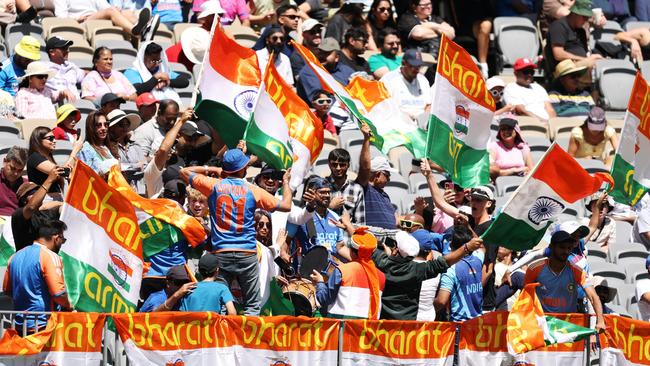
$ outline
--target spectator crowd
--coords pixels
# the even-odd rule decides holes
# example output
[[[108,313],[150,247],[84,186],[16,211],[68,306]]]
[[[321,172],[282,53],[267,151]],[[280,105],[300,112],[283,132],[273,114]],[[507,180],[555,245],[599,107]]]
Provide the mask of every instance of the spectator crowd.
[[[650,20],[650,1],[580,0],[410,0],[393,3],[389,0],[250,0],[53,0],[34,8],[27,0],[6,1],[0,21],[7,30],[7,54],[0,69],[0,213],[16,251],[6,267],[3,290],[17,311],[70,310],[58,249],[76,238],[65,238],[66,224],[58,219],[72,170],[79,160],[104,178],[116,163],[135,192],[145,197],[171,199],[202,224],[208,239],[195,249],[183,239],[149,258],[141,287],[139,311],[216,311],[225,314],[322,316],[406,320],[468,320],[488,311],[507,310],[525,283],[540,282],[537,292],[545,311],[596,313],[596,329],[604,328],[602,314],[619,313],[650,321],[650,198],[646,195],[634,208],[616,202],[601,192],[563,213],[538,246],[522,252],[484,243],[480,237],[506,203],[505,199],[533,168],[550,141],[533,131],[550,131],[554,121],[564,118],[573,121],[565,131],[564,148],[586,167],[608,171],[619,142],[621,116],[611,110],[595,76],[600,61],[625,58],[639,68],[650,53],[650,24],[622,31],[627,23]],[[372,132],[367,124],[358,125],[290,44],[293,39],[311,51],[335,80],[346,86],[355,75],[383,82],[395,102],[414,125],[427,129],[440,40],[443,36],[458,42],[472,54],[496,105],[489,151],[491,184],[473,187],[455,185],[431,160],[413,160],[404,147],[383,154],[371,144]],[[291,172],[274,169],[248,153],[245,141],[227,148],[211,124],[195,117],[192,96],[213,28],[219,22],[233,39],[255,50],[261,70],[272,61],[283,78],[312,109],[324,128],[326,145],[311,174],[295,192],[289,185]],[[533,57],[518,57],[509,65],[494,41],[496,17],[518,17],[531,24],[545,41]],[[589,41],[613,22],[622,25],[609,42]],[[83,37],[67,28],[45,27],[51,17],[73,21]],[[101,45],[103,27],[120,33],[120,42]],[[69,55],[88,45],[85,36],[96,45],[85,59]],[[630,264],[619,277],[605,271],[613,262]],[[42,319],[28,325],[33,332],[44,324]]]

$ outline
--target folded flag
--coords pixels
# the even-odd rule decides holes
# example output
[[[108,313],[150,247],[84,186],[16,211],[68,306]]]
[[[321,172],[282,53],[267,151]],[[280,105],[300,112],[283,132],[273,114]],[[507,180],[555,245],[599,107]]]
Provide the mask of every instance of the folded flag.
[[[244,134],[248,120],[253,110],[254,104],[261,81],[261,76],[255,51],[240,45],[234,40],[228,37],[221,26],[217,25],[204,63],[202,77],[198,80],[201,99],[196,106],[195,111],[198,117],[206,121],[216,129],[223,142],[230,147],[235,147]]]
[[[505,204],[502,211],[482,236],[485,243],[500,245],[517,251],[533,248],[542,238],[546,230],[555,218],[562,213],[567,206],[598,191],[603,183],[613,184],[612,177],[606,173],[597,173],[592,176],[583,169],[576,160],[554,142],[533,170]]]
[[[535,290],[539,284],[533,283],[525,286],[514,304],[508,316],[506,337],[508,350],[511,354],[520,354],[551,345],[561,343],[569,343],[581,340],[597,332],[592,329],[583,327],[549,316],[545,316]]]
[[[620,136],[620,141],[611,169],[611,174],[615,183],[610,195],[615,201],[628,205],[635,205],[644,195],[650,187],[650,139],[650,112],[648,108],[650,88],[645,79],[638,72],[632,89],[624,122],[624,126]]]
[[[2,231],[0,238],[0,266],[7,266],[8,262],[10,258],[15,252],[15,246],[11,222],[11,216],[7,216],[3,224]]]
[[[495,103],[482,78],[481,73],[468,52],[457,44],[443,36],[441,41],[436,74],[436,81],[432,88],[431,114],[428,131],[426,156],[447,171],[453,181],[463,187],[469,188],[489,183],[489,158],[487,147],[490,136],[490,128],[495,108]]]
[[[425,156],[426,132],[418,127],[405,113],[401,111],[395,99],[391,97],[390,93],[382,82],[368,80],[359,76],[355,76],[350,82],[346,89],[352,97],[359,101],[368,112],[366,116],[374,126],[378,134],[384,140],[381,149],[383,153],[387,154],[390,149],[402,145],[406,147],[416,158],[421,158]]]

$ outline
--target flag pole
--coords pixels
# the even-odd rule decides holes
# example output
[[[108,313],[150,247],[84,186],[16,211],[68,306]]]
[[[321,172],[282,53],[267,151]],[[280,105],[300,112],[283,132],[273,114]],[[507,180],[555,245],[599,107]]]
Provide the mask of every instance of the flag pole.
[[[425,157],[429,160],[431,160],[428,155],[429,149],[429,129],[431,128],[430,123],[429,123],[427,125],[427,137],[425,145]],[[438,56],[436,60],[436,74],[437,72],[437,68],[440,63],[441,55],[443,51],[443,47],[439,47],[438,54]],[[441,35],[440,44],[441,46],[446,39],[446,36],[442,32]],[[429,122],[430,122],[431,117],[430,116],[433,114],[431,108],[429,110]],[[431,99],[431,106],[433,106],[433,102],[434,96],[432,96]]]
[[[211,46],[215,31],[217,26],[221,26],[219,17],[214,17],[216,18],[213,22],[210,33],[210,42],[205,52],[197,78],[197,81],[194,87],[192,94],[190,105],[193,108],[195,108],[199,90],[202,80],[204,72],[205,64],[207,62],[209,62],[209,55]]]
[[[257,106],[259,101],[259,97],[262,91],[262,88],[265,88],[265,78],[268,72],[270,66],[274,61],[274,53],[271,53],[263,74],[260,76],[262,77],[261,82],[254,100],[253,107],[252,111],[253,111],[249,117],[247,125],[245,129],[244,134],[242,138],[245,141],[250,127],[253,121],[254,117],[254,112]]]

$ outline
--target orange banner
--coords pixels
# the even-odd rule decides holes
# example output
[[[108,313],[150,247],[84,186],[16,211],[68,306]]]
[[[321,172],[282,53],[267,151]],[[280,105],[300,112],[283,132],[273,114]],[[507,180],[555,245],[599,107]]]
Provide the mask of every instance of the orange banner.
[[[628,104],[628,111],[639,119],[638,131],[643,134],[646,138],[650,139],[650,87],[639,71],[637,72]]]
[[[470,320],[464,321],[460,327],[460,337],[459,346],[460,350],[465,350],[496,353],[501,352],[508,352],[506,339],[508,312],[503,311],[491,312]]]
[[[650,365],[650,323],[613,315],[605,315],[606,331],[599,337],[601,349],[612,348],[621,350],[625,359],[636,364],[645,365]]]

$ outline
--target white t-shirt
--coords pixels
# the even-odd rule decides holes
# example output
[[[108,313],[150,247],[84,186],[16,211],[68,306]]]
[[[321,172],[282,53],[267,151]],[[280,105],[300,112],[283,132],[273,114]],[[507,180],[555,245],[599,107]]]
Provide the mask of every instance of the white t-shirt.
[[[550,102],[550,99],[545,89],[537,83],[532,83],[529,88],[523,87],[514,82],[507,84],[504,90],[504,99],[507,104],[516,105],[524,105],[526,110],[534,114],[542,119],[548,120],[549,116],[545,108],[545,102]]]
[[[416,78],[412,82],[408,82],[402,75],[400,68],[398,68],[385,74],[380,80],[386,87],[392,96],[397,102],[401,110],[406,113],[414,119],[425,112],[425,107],[431,103],[431,88],[428,81],[423,75],[418,73]]]
[[[642,300],[643,295],[650,292],[650,279],[638,280],[636,286],[636,296],[638,303],[638,308],[641,316],[641,320],[646,321],[650,321],[650,303],[646,301]]]
[[[67,18],[78,19],[83,16],[93,14],[97,12],[111,7],[107,0],[54,0],[55,15],[59,18]]]
[[[274,64],[278,72],[283,79],[290,85],[294,85],[294,78],[291,67],[290,60],[287,56],[281,53],[276,58]],[[257,51],[256,52],[258,59],[258,63],[262,74],[264,74],[270,56],[269,51],[265,48],[262,49]]]
[[[421,284],[420,295],[418,305],[418,311],[416,319],[418,321],[435,321],[436,315],[436,311],[434,305],[434,301],[438,288],[440,280],[440,275],[424,281]],[[414,259],[413,262],[425,262],[422,260],[418,259]]]
[[[641,234],[645,233],[650,232],[650,207],[646,206],[638,212],[637,218],[633,226],[632,235],[634,241],[645,244],[646,246],[650,246],[650,240],[648,240]]]

